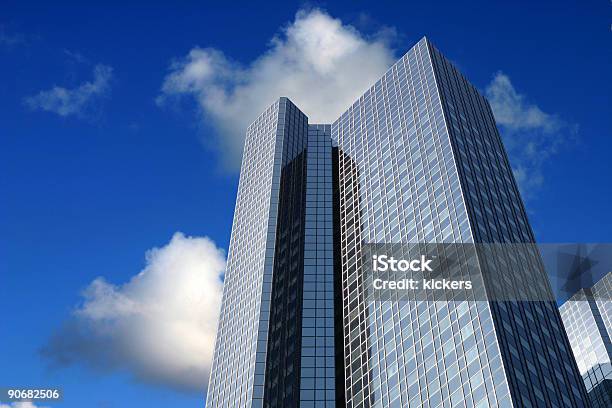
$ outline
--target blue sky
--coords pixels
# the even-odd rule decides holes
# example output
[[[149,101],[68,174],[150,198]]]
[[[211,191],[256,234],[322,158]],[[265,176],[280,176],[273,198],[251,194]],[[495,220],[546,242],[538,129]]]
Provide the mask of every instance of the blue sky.
[[[531,2],[494,5],[489,2],[414,2],[401,5],[392,1],[309,3],[233,2],[231,6],[183,2],[173,6],[149,2],[131,5],[7,1],[0,11],[0,184],[0,226],[3,231],[0,248],[0,386],[62,386],[65,392],[63,403],[39,405],[69,407],[202,406],[203,394],[186,383],[167,381],[173,370],[186,368],[166,363],[170,355],[155,349],[128,364],[116,363],[124,342],[147,343],[128,329],[134,306],[156,311],[148,288],[164,284],[168,265],[175,265],[185,283],[201,270],[214,279],[222,268],[217,262],[228,245],[237,184],[236,161],[242,135],[235,132],[259,106],[248,101],[269,104],[254,84],[257,78],[268,78],[278,62],[303,45],[298,38],[309,29],[315,8],[325,29],[333,29],[352,57],[372,63],[358,67],[355,75],[375,78],[379,70],[425,35],[482,91],[494,100],[502,133],[511,147],[512,165],[525,169],[523,186],[530,218],[538,239],[544,242],[609,242],[611,229],[610,100],[610,4],[605,2]],[[332,46],[329,63],[291,78],[304,88],[320,77],[339,79],[338,67],[350,60]],[[85,331],[79,343],[52,348],[50,338],[70,334],[70,323]],[[207,340],[206,315],[194,315],[184,330],[195,329],[194,341]],[[108,365],[71,348],[84,345],[107,350]],[[169,345],[198,355],[199,344],[181,344],[169,323]],[[195,250],[208,254],[205,259],[195,258],[191,264],[175,264],[175,255]],[[202,295],[214,304],[218,290],[209,279],[201,283],[213,293]],[[107,337],[100,329],[120,327],[123,338]],[[290,68],[303,69],[309,62],[292,56]],[[222,91],[228,106],[219,106],[211,89]],[[316,106],[318,100],[303,96],[303,106]],[[240,122],[227,121],[235,111],[245,115]],[[145,253],[156,246],[160,251],[145,260]],[[170,295],[171,308],[181,300]],[[347,99],[342,83],[336,90]],[[133,278],[144,269],[146,278]],[[197,373],[207,368],[198,362]],[[52,358],[40,352],[51,349]]]

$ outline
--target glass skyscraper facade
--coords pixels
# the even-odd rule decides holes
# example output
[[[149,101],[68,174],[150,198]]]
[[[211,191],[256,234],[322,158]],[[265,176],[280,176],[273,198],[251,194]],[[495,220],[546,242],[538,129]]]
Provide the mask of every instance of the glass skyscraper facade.
[[[335,275],[336,265],[334,241],[334,200],[331,125],[309,125],[307,117],[287,98],[280,98],[248,128],[229,253],[222,307],[207,401],[209,407],[298,407],[335,407],[338,377],[336,370],[336,331],[342,329],[336,324]]]
[[[590,288],[584,288],[579,291],[560,307],[561,314],[578,367],[582,376],[592,404],[594,408],[612,407],[612,302],[609,297],[612,292],[612,271]]]
[[[503,302],[469,299],[462,301],[373,301],[366,298],[361,246],[376,243],[514,243],[535,241],[488,102],[424,37],[331,125],[314,125],[290,100],[281,97],[248,128],[229,254],[222,309],[207,400],[208,407],[567,407],[585,407],[587,398],[557,308],[553,302]],[[545,273],[536,260],[533,271],[549,292]]]

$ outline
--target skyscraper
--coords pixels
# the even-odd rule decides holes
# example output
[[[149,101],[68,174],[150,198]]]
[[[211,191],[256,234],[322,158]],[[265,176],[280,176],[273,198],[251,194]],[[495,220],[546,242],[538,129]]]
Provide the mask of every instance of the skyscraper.
[[[561,314],[578,367],[583,379],[592,404],[594,408],[612,407],[612,302],[609,297],[612,292],[612,272],[610,272],[590,288],[584,288],[579,291],[560,307]]]
[[[551,301],[511,302],[478,300],[454,301],[370,301],[365,295],[362,245],[373,243],[482,243],[535,241],[488,102],[424,37],[331,125],[310,125],[307,116],[286,98],[280,98],[248,128],[228,260],[223,302],[207,399],[207,407],[443,407],[459,406],[496,407],[584,407],[587,399],[556,305]],[[541,267],[534,272],[550,292]]]

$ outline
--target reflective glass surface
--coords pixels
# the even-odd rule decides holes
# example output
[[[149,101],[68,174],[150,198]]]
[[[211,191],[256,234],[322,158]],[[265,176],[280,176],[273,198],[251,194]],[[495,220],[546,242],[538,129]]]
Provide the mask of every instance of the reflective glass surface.
[[[331,125],[314,125],[288,98],[280,98],[248,128],[229,252],[222,309],[207,400],[208,407],[481,407],[584,407],[587,397],[555,304],[551,302],[496,302],[472,299],[461,301],[366,301],[360,252],[364,243],[532,243],[534,238],[488,101],[424,38],[396,63]],[[507,263],[528,261],[541,290],[551,291],[538,256],[527,259],[509,259]],[[612,319],[610,308],[601,313],[602,319]],[[487,282],[491,291],[501,282]],[[490,267],[484,259],[481,268]]]

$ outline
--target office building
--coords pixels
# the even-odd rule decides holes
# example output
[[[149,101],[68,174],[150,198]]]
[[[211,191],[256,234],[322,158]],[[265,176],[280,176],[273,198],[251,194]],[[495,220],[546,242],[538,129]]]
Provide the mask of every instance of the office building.
[[[524,302],[475,299],[460,301],[370,301],[366,296],[361,246],[376,243],[527,243],[535,241],[489,103],[427,39],[423,38],[332,124],[310,124],[307,115],[288,99],[281,96],[247,130],[220,320],[207,399],[207,407],[381,407],[586,407],[587,397],[555,303],[548,300]],[[530,274],[550,293],[543,267],[534,259]]]
[[[610,272],[590,288],[581,289],[560,307],[561,314],[578,367],[583,379],[592,404],[594,408],[612,407],[612,344],[610,340],[612,333],[612,303],[611,299],[612,289],[612,272]]]

